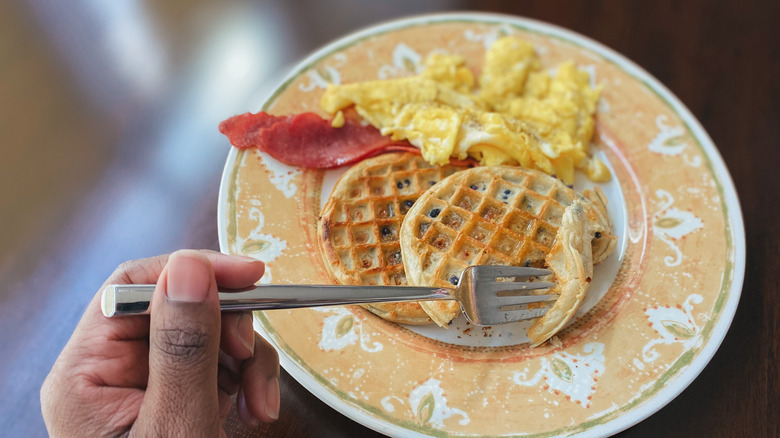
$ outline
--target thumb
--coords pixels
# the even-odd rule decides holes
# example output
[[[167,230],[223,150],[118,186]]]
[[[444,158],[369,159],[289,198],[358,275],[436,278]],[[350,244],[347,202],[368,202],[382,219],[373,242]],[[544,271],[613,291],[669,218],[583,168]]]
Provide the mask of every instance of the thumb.
[[[160,277],[151,305],[151,321],[149,343],[149,377],[147,389],[138,418],[134,426],[160,436],[218,436],[220,429],[217,376],[220,332],[220,314],[215,276],[210,262],[201,252],[186,250],[172,254],[164,271]]]

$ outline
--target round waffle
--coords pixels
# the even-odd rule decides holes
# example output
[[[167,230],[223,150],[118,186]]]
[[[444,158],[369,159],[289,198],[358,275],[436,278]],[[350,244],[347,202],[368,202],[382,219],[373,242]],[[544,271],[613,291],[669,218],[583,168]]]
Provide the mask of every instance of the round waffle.
[[[401,228],[401,249],[409,284],[448,287],[456,285],[463,270],[470,265],[504,265],[548,267],[554,272],[557,286],[548,293],[561,293],[562,281],[576,281],[579,288],[584,290],[590,280],[589,275],[580,275],[592,268],[594,248],[602,261],[615,246],[605,214],[605,206],[598,206],[560,181],[541,172],[515,167],[479,167],[460,172],[445,179],[425,193],[410,210]],[[421,305],[436,323],[444,327],[460,312],[455,302],[426,302]],[[582,264],[584,269],[565,272],[561,265],[551,266],[547,256],[552,252],[565,252],[565,261]],[[580,296],[575,303],[566,301],[560,305],[579,306]],[[597,193],[589,195],[601,203],[604,198]],[[564,213],[570,211],[564,228]],[[558,326],[547,321],[545,327]],[[584,254],[579,260],[572,259]],[[576,240],[580,245],[570,244]]]
[[[321,252],[326,268],[335,282],[350,285],[407,285],[399,242],[399,232],[404,216],[422,194],[436,183],[455,172],[464,168],[451,165],[432,166],[419,155],[411,153],[389,153],[365,160],[350,168],[338,181],[320,215],[318,234]],[[421,306],[415,302],[369,304],[364,306],[382,318],[395,322],[409,324],[429,324],[431,320]]]

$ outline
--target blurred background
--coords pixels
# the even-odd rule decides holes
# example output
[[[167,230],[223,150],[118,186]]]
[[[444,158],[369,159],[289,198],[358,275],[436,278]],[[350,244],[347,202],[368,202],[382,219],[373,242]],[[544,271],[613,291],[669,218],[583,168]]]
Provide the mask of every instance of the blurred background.
[[[217,123],[230,115],[257,110],[266,94],[295,62],[311,51],[348,32],[381,21],[419,13],[458,10],[477,10],[510,13],[554,23],[584,34],[626,55],[667,85],[703,123],[725,157],[741,193],[759,191],[765,184],[753,169],[754,162],[779,158],[769,140],[779,138],[777,100],[780,51],[775,27],[780,16],[776,2],[577,1],[333,0],[206,1],[202,0],[3,0],[0,4],[0,302],[0,436],[45,436],[38,395],[41,383],[97,288],[121,261],[192,247],[217,247],[215,212],[219,180],[229,144],[217,131]],[[745,365],[719,365],[719,373],[742,375],[751,359]],[[744,314],[736,320],[748,333],[759,325]],[[744,205],[748,229],[752,222],[759,205]],[[776,173],[769,181],[776,191],[780,186]],[[694,396],[712,395],[706,387]],[[759,311],[760,302],[746,305]]]

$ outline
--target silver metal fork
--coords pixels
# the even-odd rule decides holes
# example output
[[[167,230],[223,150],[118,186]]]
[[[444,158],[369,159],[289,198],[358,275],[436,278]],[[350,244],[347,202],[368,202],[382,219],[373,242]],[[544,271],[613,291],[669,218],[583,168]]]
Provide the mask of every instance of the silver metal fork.
[[[399,286],[287,285],[262,285],[239,291],[225,290],[219,293],[221,311],[263,310],[386,302],[441,300],[457,300],[470,323],[477,325],[493,325],[541,317],[557,299],[557,295],[534,295],[527,292],[553,287],[552,283],[526,280],[552,274],[548,270],[526,267],[481,265],[468,267],[461,275],[456,287],[446,288]],[[103,290],[101,304],[103,314],[107,317],[146,314],[150,312],[150,302],[156,285],[109,285]]]

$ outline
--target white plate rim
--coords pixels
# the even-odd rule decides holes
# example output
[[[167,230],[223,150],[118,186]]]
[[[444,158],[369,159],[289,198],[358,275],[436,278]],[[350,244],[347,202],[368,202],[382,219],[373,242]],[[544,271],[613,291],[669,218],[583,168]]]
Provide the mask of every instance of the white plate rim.
[[[651,88],[673,108],[699,143],[708,159],[728,212],[728,224],[732,246],[733,268],[728,298],[706,344],[688,366],[673,378],[672,382],[635,408],[604,423],[576,434],[580,437],[592,437],[612,435],[624,430],[651,416],[678,396],[701,372],[713,357],[726,335],[737,309],[743,285],[746,255],[744,225],[740,204],[734,183],[722,157],[711,139],[699,122],[682,102],[666,87],[645,70],[624,56],[596,41],[570,30],[548,23],[523,17],[493,13],[456,12],[420,15],[384,22],[344,36],[315,51],[298,63],[263,104],[272,101],[283,86],[325,55],[364,38],[402,28],[429,23],[453,21],[471,21],[489,24],[511,24],[542,34],[564,39],[599,54]],[[336,410],[351,419],[378,432],[393,436],[422,437],[426,435],[402,427],[366,413],[335,394],[311,377],[308,372],[280,349],[280,362],[286,371],[311,393]],[[237,157],[237,149],[231,147],[224,168],[220,184],[218,200],[218,239],[221,252],[228,253],[228,246],[226,229],[227,219],[226,203],[231,171]],[[269,336],[256,318],[255,329],[262,335]]]

